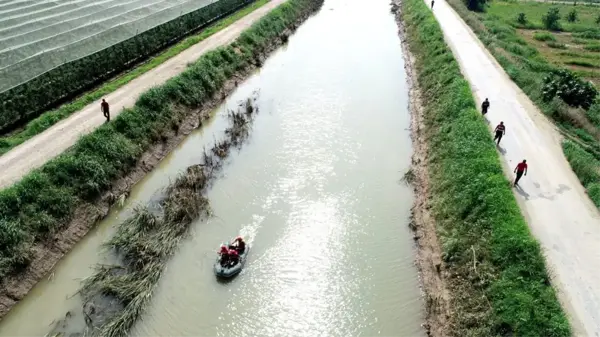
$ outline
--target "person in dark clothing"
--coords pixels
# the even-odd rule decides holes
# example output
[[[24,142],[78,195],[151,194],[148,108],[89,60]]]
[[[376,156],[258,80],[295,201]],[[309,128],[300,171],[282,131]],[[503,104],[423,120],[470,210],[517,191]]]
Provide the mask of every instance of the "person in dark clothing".
[[[106,99],[102,99],[101,106],[101,110],[105,118],[107,119],[106,122],[109,122],[110,120],[109,104],[104,100]]]
[[[488,98],[486,98],[484,102],[483,102],[481,107],[482,109],[482,113],[484,116],[487,112],[489,108],[490,104],[488,100]]]
[[[431,3],[431,9],[433,9],[434,4],[434,0],[432,0]]]
[[[501,121],[499,125],[497,125],[494,131],[495,131],[495,134],[494,141],[498,140],[497,141],[497,145],[499,145],[501,139],[505,133],[505,126],[502,121]]]
[[[514,186],[518,186],[518,183],[522,176],[527,174],[527,169],[528,167],[526,163],[526,160],[523,160],[522,162],[518,164],[514,171],[515,174],[516,172],[516,178],[514,182]]]

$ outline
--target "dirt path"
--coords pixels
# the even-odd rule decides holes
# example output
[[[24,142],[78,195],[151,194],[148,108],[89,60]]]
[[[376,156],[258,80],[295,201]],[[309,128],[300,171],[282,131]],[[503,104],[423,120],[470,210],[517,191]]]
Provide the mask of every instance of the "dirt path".
[[[38,135],[8,152],[0,157],[0,188],[8,186],[21,178],[31,170],[41,166],[70,147],[82,136],[91,132],[96,128],[104,123],[105,119],[100,111],[100,99]],[[111,119],[115,118],[124,108],[133,106],[139,96],[150,88],[161,84],[185,70],[187,64],[196,60],[205,53],[218,47],[231,43],[246,29],[259,19],[286,0],[271,0],[271,1],[222,30],[201,42],[195,45],[105,97],[107,101],[111,106]]]
[[[500,66],[456,13],[443,1],[436,1],[433,11],[443,30],[447,41],[454,53],[479,103],[486,97],[490,99],[491,107],[487,117],[492,127],[503,121],[506,125],[506,135],[502,140],[500,151],[510,177],[514,178],[512,171],[519,161],[527,159],[530,173],[521,180],[521,189],[515,189],[517,199],[532,231],[543,247],[555,284],[559,291],[561,300],[570,317],[575,335],[600,336],[600,262],[600,216],[596,208],[589,199],[564,157],[560,145],[560,136],[553,124],[547,120],[526,96],[508,77]]]

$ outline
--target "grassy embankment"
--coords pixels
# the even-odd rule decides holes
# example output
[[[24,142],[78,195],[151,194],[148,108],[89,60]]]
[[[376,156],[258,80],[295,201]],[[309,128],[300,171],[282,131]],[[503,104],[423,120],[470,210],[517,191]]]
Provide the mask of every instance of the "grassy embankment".
[[[595,22],[600,18],[600,10],[595,6],[576,6],[564,4],[549,4],[533,2],[493,1],[484,14],[469,11],[461,0],[447,0],[450,4],[477,35],[515,83],[519,86],[538,107],[557,124],[566,138],[563,144],[563,150],[571,166],[596,206],[600,206],[600,100],[588,110],[571,108],[558,99],[548,102],[544,101],[542,97],[544,78],[559,67],[571,70],[600,87],[600,23]],[[541,17],[552,7],[560,8],[561,22],[561,32],[545,30]],[[577,10],[578,20],[570,23],[566,17],[571,10]],[[517,18],[520,13],[524,13],[527,19],[527,23],[518,23]]]
[[[257,0],[257,1],[227,17],[217,21],[198,33],[187,38],[166,50],[150,60],[119,76],[107,82],[91,92],[85,94],[71,102],[63,105],[53,110],[44,113],[40,116],[28,123],[23,129],[5,136],[0,137],[0,156],[10,150],[44,131],[63,119],[82,109],[86,106],[113,92],[147,72],[157,67],[168,60],[194,45],[202,41],[223,29],[267,3],[270,0]]]
[[[95,274],[85,281],[81,292],[87,308],[95,307],[94,312],[86,312],[89,331],[92,336],[111,337],[124,337],[140,316],[151,299],[153,291],[169,259],[176,251],[179,243],[186,235],[193,221],[204,213],[208,214],[208,201],[202,194],[224,162],[232,147],[239,148],[247,137],[256,107],[250,98],[237,112],[229,111],[230,125],[225,132],[225,139],[215,144],[209,152],[204,152],[203,164],[191,166],[166,188],[166,195],[157,207],[142,207],[135,210],[134,215],[119,225],[116,234],[106,245],[118,255],[123,263],[119,265],[101,265]],[[92,318],[99,317],[99,321]]]
[[[423,0],[402,0],[402,13],[410,49],[415,58],[415,68],[423,101],[425,128],[423,132],[428,149],[427,163],[432,209],[442,246],[448,286],[451,296],[451,322],[445,334],[454,336],[570,336],[570,327],[552,286],[540,247],[531,234],[523,218],[504,173],[487,125],[478,111],[468,83],[462,76],[459,66],[445,42],[440,27]]]
[[[211,102],[215,94],[231,79],[238,74],[244,74],[262,63],[261,57],[286,41],[290,33],[322,5],[323,0],[290,0],[276,8],[247,30],[232,44],[207,53],[181,73],[163,85],[152,89],[142,95],[133,107],[125,110],[112,122],[104,125],[82,138],[69,150],[29,174],[16,184],[0,192],[0,279],[21,273],[29,264],[34,254],[33,244],[51,245],[53,234],[65,229],[78,206],[96,203],[102,195],[111,190],[114,181],[127,175],[148,148],[164,141],[166,136],[178,130],[186,115]]]

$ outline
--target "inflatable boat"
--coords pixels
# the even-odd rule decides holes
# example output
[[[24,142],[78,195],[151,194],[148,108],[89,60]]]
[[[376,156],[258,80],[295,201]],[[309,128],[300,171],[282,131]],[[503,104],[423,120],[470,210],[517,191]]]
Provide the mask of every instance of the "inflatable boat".
[[[220,260],[220,255],[218,256],[216,261],[214,265],[214,271],[216,276],[222,278],[229,278],[234,276],[241,272],[246,260],[248,254],[250,249],[250,247],[247,243],[244,251],[239,254],[239,260],[236,264],[232,265],[228,263],[225,265],[222,264]]]

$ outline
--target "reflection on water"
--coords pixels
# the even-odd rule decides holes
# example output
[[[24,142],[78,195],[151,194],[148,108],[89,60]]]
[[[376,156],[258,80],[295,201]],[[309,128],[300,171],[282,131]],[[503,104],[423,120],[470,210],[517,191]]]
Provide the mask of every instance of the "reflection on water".
[[[143,320],[135,328],[134,335],[230,336],[235,335],[280,336],[332,336],[385,335],[420,336],[421,305],[411,239],[407,224],[412,198],[410,189],[397,183],[410,162],[409,116],[407,110],[407,88],[396,24],[389,12],[388,0],[329,0],[318,15],[305,23],[291,39],[288,46],[268,60],[261,72],[245,83],[232,97],[232,101],[242,99],[255,89],[260,89],[260,114],[255,122],[250,144],[234,155],[208,195],[215,217],[195,225],[194,233],[171,263]],[[218,283],[211,270],[218,244],[238,234],[246,235],[252,247],[246,268],[234,281]],[[186,141],[180,152],[193,153],[194,142]]]

